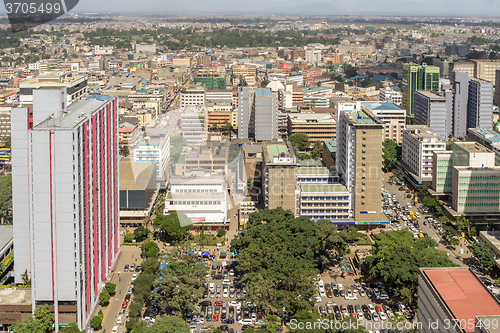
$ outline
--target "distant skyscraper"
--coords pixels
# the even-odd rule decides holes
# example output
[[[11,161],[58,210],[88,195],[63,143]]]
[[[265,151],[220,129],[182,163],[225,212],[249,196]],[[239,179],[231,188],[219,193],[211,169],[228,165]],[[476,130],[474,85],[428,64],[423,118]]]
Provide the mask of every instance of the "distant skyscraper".
[[[420,90],[436,92],[436,94],[439,90],[439,67],[433,66],[423,66],[412,64],[403,64],[403,107],[407,112],[407,117],[414,118],[415,98],[415,91]]]
[[[454,97],[453,104],[452,118],[453,136],[458,137],[465,136],[467,132],[467,111],[469,88],[469,74],[466,72],[457,72],[453,71],[451,74],[452,76]]]
[[[431,128],[433,132],[438,134],[446,139],[451,131],[451,95],[441,96],[429,91],[417,91],[415,94],[415,125],[425,125]]]
[[[446,55],[458,55],[459,57],[463,57],[467,55],[468,51],[468,46],[466,45],[457,44],[453,44],[451,45],[447,45],[446,48]]]
[[[54,305],[56,328],[61,323],[77,322],[80,329],[85,328],[98,301],[97,297],[108,277],[119,251],[118,164],[118,126],[117,99],[107,96],[79,101],[67,106],[66,88],[55,87],[48,90],[33,90],[33,128],[30,130],[29,108],[21,108],[12,113],[13,208],[15,268],[15,281],[21,283],[21,275],[27,271],[32,281],[32,299],[33,311],[38,304]],[[74,307],[76,313],[67,310]],[[60,305],[66,308],[60,311]]]
[[[248,87],[239,87],[238,92],[238,139],[249,139],[249,130],[251,118],[251,95],[250,91]]]

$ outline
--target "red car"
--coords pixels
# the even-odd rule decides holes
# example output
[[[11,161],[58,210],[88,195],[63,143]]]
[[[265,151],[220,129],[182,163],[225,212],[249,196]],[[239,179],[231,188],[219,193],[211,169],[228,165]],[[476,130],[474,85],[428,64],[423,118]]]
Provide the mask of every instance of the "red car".
[[[328,298],[332,298],[333,296],[333,294],[331,290],[327,290],[327,296]]]
[[[122,308],[126,308],[128,304],[127,301],[124,301],[122,304]]]
[[[214,321],[218,321],[219,319],[219,314],[214,314]]]
[[[351,313],[351,317],[355,319],[357,318],[356,315],[356,313]]]
[[[215,306],[220,306],[221,308],[223,304],[222,301],[216,301],[215,304]]]

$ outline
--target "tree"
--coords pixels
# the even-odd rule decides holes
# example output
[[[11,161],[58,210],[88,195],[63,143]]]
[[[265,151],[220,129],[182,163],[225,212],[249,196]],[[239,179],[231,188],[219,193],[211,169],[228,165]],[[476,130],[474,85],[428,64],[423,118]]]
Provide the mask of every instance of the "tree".
[[[119,151],[120,155],[126,157],[128,156],[130,152],[129,153],[129,149],[128,145],[121,145],[119,149]]]
[[[417,195],[422,198],[430,194],[428,192],[428,187],[425,183],[417,187],[416,192],[417,190]]]
[[[217,231],[217,235],[218,237],[222,237],[226,235],[226,230],[223,228],[219,228]]]
[[[270,82],[269,80],[265,79],[261,81],[261,87],[265,87],[263,88],[267,87],[267,86]]]
[[[21,274],[22,281],[22,285],[24,286],[31,285],[31,278],[30,278],[27,270],[27,268],[23,274]]]
[[[457,231],[453,226],[446,224],[442,224],[442,227],[444,231],[444,235],[443,236],[448,239],[450,239],[455,236],[457,235]]]
[[[292,145],[293,149],[296,151],[309,147],[310,144],[308,135],[304,133],[297,133],[290,136],[289,136],[288,140]]]
[[[161,214],[157,215],[154,221],[154,227],[160,229],[164,232],[167,239],[172,242],[178,242],[185,239],[187,235],[187,231],[192,229],[192,223],[185,213],[175,213],[177,212],[166,215]]]
[[[11,136],[7,136],[2,138],[2,143],[3,147],[7,148],[11,148]]]
[[[62,333],[83,333],[85,332],[78,329],[78,325],[75,323],[71,323],[66,326],[60,329],[59,332]]]
[[[134,239],[138,242],[140,242],[147,238],[148,234],[148,230],[143,226],[141,225],[134,230]]]
[[[38,306],[34,312],[34,316],[26,319],[19,323],[15,324],[11,327],[11,330],[17,333],[29,333],[36,332],[45,333],[49,333],[53,332],[54,315],[50,311],[47,306]]]
[[[244,77],[242,76],[244,75],[240,75],[239,78],[239,86],[245,87],[249,85],[248,84]]]
[[[153,258],[148,258],[142,262],[141,265],[141,269],[143,273],[155,274],[158,269],[159,265],[159,263],[157,259]]]
[[[116,284],[114,284],[110,282],[106,282],[104,289],[107,290],[108,294],[111,296],[115,294],[116,290]]]
[[[250,176],[247,180],[247,190],[250,191],[253,189],[253,178],[251,177]]]
[[[454,237],[452,237],[449,241],[450,245],[457,246],[461,243],[460,242],[458,238]]]
[[[393,169],[396,165],[398,153],[398,144],[394,141],[390,139],[386,139],[383,143],[383,147],[385,148],[382,149],[383,155],[383,165],[385,169],[385,170],[389,171]]]
[[[456,223],[455,223],[458,229],[466,233],[470,233],[471,229],[471,225],[469,220],[467,219],[465,214],[463,214],[457,218],[456,219]]]
[[[110,295],[106,289],[102,289],[104,290],[99,294],[99,300],[101,305],[103,306],[107,306],[109,303],[110,299]]]
[[[300,67],[295,66],[291,68],[290,71],[292,72],[296,72],[300,71]]]
[[[358,72],[359,68],[355,66],[349,65],[351,64],[347,64],[343,66],[344,70],[344,73],[347,78],[349,78],[354,77],[358,75],[357,70]]]
[[[97,315],[93,317],[92,317],[89,324],[95,331],[98,331],[101,327],[103,318],[101,316]]]
[[[141,245],[141,252],[145,254],[147,258],[158,258],[158,257],[160,250],[158,246],[155,241],[149,240],[151,241],[146,242]]]
[[[490,271],[495,267],[495,256],[491,252],[489,245],[485,243],[480,243],[476,242],[471,246],[471,251],[476,258],[478,259],[482,266],[483,267]]]
[[[177,316],[164,316],[158,320],[150,327],[146,328],[145,333],[158,333],[162,332],[173,333],[191,333],[190,328],[188,323],[181,318]]]

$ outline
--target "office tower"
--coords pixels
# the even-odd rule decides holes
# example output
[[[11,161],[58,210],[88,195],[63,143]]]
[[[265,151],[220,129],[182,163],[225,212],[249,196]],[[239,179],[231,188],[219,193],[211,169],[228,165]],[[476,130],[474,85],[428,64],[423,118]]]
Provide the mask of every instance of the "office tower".
[[[251,119],[251,105],[253,104],[252,99],[253,95],[250,91],[248,87],[239,87],[238,92],[238,139],[249,139],[250,135],[250,131],[251,125],[250,127]]]
[[[117,100],[109,96],[98,96],[75,102],[67,107],[66,88],[55,87],[51,89],[33,90],[33,129],[29,127],[30,108],[21,108],[12,113],[13,205],[14,226],[15,282],[21,284],[23,273],[27,272],[32,280],[32,299],[33,311],[38,304],[54,305],[56,329],[60,323],[77,322],[80,330],[85,328],[98,301],[98,295],[104,286],[119,252],[118,179],[118,125]],[[64,314],[60,319],[60,305]]]
[[[469,86],[467,110],[467,127],[470,128],[482,127],[487,128],[492,128],[493,124],[493,86],[492,82],[477,78],[472,78],[469,82]]]
[[[420,90],[436,92],[436,94],[439,90],[439,67],[433,66],[423,66],[412,64],[403,64],[403,107],[407,112],[407,117],[412,118],[414,117],[415,98],[415,91]]]
[[[296,171],[298,164],[293,148],[289,142],[276,144],[268,143],[263,143],[263,150],[262,154],[263,158],[263,194],[265,207],[271,209],[281,207],[285,210],[289,210],[297,216],[299,216],[296,205],[297,197],[301,194],[296,185]]]
[[[270,88],[256,88],[252,108],[252,114],[251,118],[255,118],[255,122],[254,126],[250,121],[250,127],[254,127],[249,129],[250,134],[254,131],[256,141],[273,140],[278,139],[278,103],[277,94],[271,92]]]
[[[443,138],[447,138],[451,131],[451,111],[452,97],[450,93],[445,96],[441,96],[429,91],[415,91],[415,125],[425,125],[431,128],[433,132],[439,134]]]
[[[498,106],[500,105],[500,70],[497,69],[495,73],[495,88],[494,103],[497,107]]]
[[[452,131],[454,137],[458,137],[465,136],[468,128],[467,123],[467,110],[469,90],[469,74],[466,72],[457,72],[453,71],[452,74],[453,89],[454,93],[453,98],[452,125]]]
[[[309,49],[311,50],[306,50],[305,54],[306,62],[316,64],[320,62],[321,62],[321,50],[317,49]]]
[[[381,207],[379,202],[380,194],[380,188],[382,173],[382,134],[384,130],[384,124],[374,116],[368,109],[363,109],[358,112],[348,112],[340,111],[337,121],[337,140],[336,167],[342,182],[351,193],[351,199],[354,215],[354,219],[360,221],[376,221],[381,219]]]
[[[204,105],[203,107],[187,106],[181,115],[180,119],[181,121],[180,128],[181,128],[183,137],[184,137],[189,145],[196,146],[201,145],[207,140],[208,134],[208,114],[207,109]]]

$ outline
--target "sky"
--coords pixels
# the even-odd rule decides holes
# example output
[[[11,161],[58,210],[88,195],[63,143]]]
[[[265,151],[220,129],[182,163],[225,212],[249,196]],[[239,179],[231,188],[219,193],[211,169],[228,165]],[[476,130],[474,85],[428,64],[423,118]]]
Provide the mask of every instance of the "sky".
[[[302,13],[313,14],[358,14],[371,15],[419,15],[434,16],[438,15],[455,16],[500,16],[500,0],[356,0],[337,0],[333,1],[323,0],[232,0],[183,0],[179,1],[169,0],[79,0],[78,4],[72,11],[76,13],[90,12],[95,13],[115,12],[132,13],[176,13],[239,14],[249,13],[256,14],[298,14]]]

